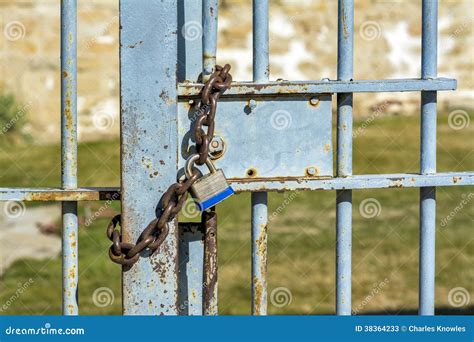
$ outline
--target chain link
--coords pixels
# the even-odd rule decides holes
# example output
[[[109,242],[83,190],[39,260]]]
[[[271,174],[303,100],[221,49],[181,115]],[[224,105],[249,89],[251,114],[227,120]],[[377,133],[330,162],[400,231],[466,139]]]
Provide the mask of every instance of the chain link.
[[[112,261],[125,266],[130,267],[138,261],[140,253],[145,250],[149,250],[153,254],[160,246],[168,235],[168,222],[174,219],[183,206],[188,197],[188,193],[190,188],[200,176],[199,172],[195,168],[192,175],[184,181],[180,181],[171,185],[163,195],[161,200],[162,206],[161,216],[151,221],[141,234],[136,244],[123,242],[122,233],[117,226],[121,224],[121,215],[115,216],[108,225],[106,233],[112,244],[109,250],[109,256]],[[215,70],[203,87],[195,124],[194,134],[196,145],[196,150],[199,158],[196,162],[197,165],[203,165],[208,157],[210,143],[214,137],[215,117],[219,96],[231,87],[232,77],[229,72],[231,67],[228,63],[223,67],[216,65]],[[207,127],[206,131],[203,126]]]
[[[232,77],[229,73],[231,66],[227,64],[223,67],[216,65],[215,70],[208,81],[204,86],[201,93],[201,100],[199,106],[200,106],[196,120],[194,130],[194,135],[196,144],[196,148],[199,158],[196,162],[197,165],[203,165],[208,157],[210,143],[214,137],[215,121],[215,116],[217,107],[217,103],[222,93],[231,87]],[[203,126],[207,126],[207,131],[203,130]]]

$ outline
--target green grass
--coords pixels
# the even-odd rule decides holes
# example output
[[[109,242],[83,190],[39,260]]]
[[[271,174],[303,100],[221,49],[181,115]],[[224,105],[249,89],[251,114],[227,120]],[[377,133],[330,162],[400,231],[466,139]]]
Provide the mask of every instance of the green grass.
[[[353,195],[353,306],[360,314],[373,313],[415,313],[418,305],[418,219],[419,189],[356,190]],[[286,287],[291,293],[291,304],[279,308],[269,299],[269,314],[334,314],[335,290],[335,193],[327,191],[318,192],[270,193],[270,214],[283,204],[285,197],[292,196],[282,213],[272,217],[269,228],[269,254],[268,279],[269,295],[275,288]],[[457,309],[448,303],[448,293],[452,288],[463,287],[474,297],[474,261],[473,206],[470,202],[452,218],[446,226],[441,227],[441,220],[452,212],[472,191],[472,187],[437,188],[436,303],[438,312],[451,313],[474,313],[472,303]],[[250,196],[242,193],[219,206],[219,302],[221,314],[250,314]],[[419,117],[381,117],[370,124],[354,141],[354,173],[378,173],[417,172],[419,168]],[[80,260],[79,301],[81,314],[120,314],[120,268],[109,261],[106,254],[109,243],[103,231],[108,219],[99,219],[89,227],[81,227],[79,237]],[[6,303],[20,285],[31,278],[35,281],[3,314],[59,314],[61,305],[61,262],[59,258],[41,261],[25,260],[16,262],[2,277],[0,287],[0,303]],[[3,151],[0,157],[0,186],[57,186],[59,178],[59,146],[32,146],[13,151]],[[119,182],[119,142],[106,142],[81,144],[79,150],[79,186],[117,186]],[[438,171],[466,171],[474,169],[473,124],[461,130],[453,130],[448,125],[447,113],[438,119]],[[92,301],[94,290],[104,286],[110,288],[116,296],[113,305],[102,308],[95,306]],[[361,202],[372,197],[380,203],[381,210],[378,216],[371,218],[363,217],[358,209]],[[375,288],[378,292],[369,301],[363,301]],[[354,131],[364,123],[362,119],[355,122]]]

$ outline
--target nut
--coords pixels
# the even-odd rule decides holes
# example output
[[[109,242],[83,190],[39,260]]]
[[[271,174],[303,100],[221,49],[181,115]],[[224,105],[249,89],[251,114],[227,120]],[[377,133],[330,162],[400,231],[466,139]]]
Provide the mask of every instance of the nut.
[[[219,158],[224,154],[225,150],[225,143],[223,139],[219,136],[214,136],[209,145],[209,157],[214,160]]]

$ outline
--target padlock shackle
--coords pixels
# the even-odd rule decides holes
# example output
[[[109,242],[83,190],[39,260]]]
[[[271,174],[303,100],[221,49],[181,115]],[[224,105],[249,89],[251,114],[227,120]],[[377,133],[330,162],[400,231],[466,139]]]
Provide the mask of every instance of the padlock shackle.
[[[193,170],[196,161],[200,158],[199,154],[192,154],[186,161],[184,170],[186,178],[189,179],[191,178],[193,173],[192,168]],[[215,173],[216,172],[216,168],[212,161],[208,156],[205,162],[205,163],[211,173]]]

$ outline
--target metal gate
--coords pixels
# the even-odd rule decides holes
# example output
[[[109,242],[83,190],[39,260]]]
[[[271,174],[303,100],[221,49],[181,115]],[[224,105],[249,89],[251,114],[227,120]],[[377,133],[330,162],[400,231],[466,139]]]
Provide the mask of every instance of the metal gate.
[[[353,80],[353,34],[354,0],[339,0],[337,80],[269,82],[269,0],[253,0],[253,82],[236,82],[222,95],[217,115],[216,133],[222,148],[221,155],[214,163],[224,170],[235,192],[252,192],[252,314],[265,316],[267,309],[267,191],[336,190],[336,311],[338,315],[351,315],[351,255],[352,191],[360,189],[420,187],[420,259],[419,314],[434,315],[435,271],[435,236],[436,186],[474,185],[474,172],[436,173],[436,141],[437,91],[456,89],[456,79],[437,78],[437,0],[422,0],[422,73],[420,79],[377,80],[363,81]],[[135,243],[143,230],[158,214],[157,206],[163,194],[182,169],[188,155],[193,113],[203,84],[195,83],[202,72],[205,78],[214,68],[216,59],[218,0],[120,0],[121,125],[121,189],[78,188],[77,184],[76,33],[77,14],[75,0],[62,0],[61,5],[62,155],[62,188],[0,188],[0,200],[43,201],[61,201],[63,210],[63,311],[65,315],[78,315],[77,294],[78,278],[77,201],[122,200],[123,241]],[[150,255],[143,253],[136,264],[123,272],[123,314],[190,314],[217,314],[217,283],[206,284],[204,264],[207,258],[200,227],[189,225],[179,229],[176,219],[169,223],[169,234],[157,253]],[[353,92],[421,92],[421,161],[419,174],[352,175],[352,122]],[[336,171],[333,166],[331,101],[335,93],[337,104],[337,124]],[[299,119],[291,128],[278,132],[270,123],[283,124],[285,112]],[[203,39],[187,39],[183,33],[191,24],[201,31]],[[267,144],[268,137],[277,134],[271,145]]]

